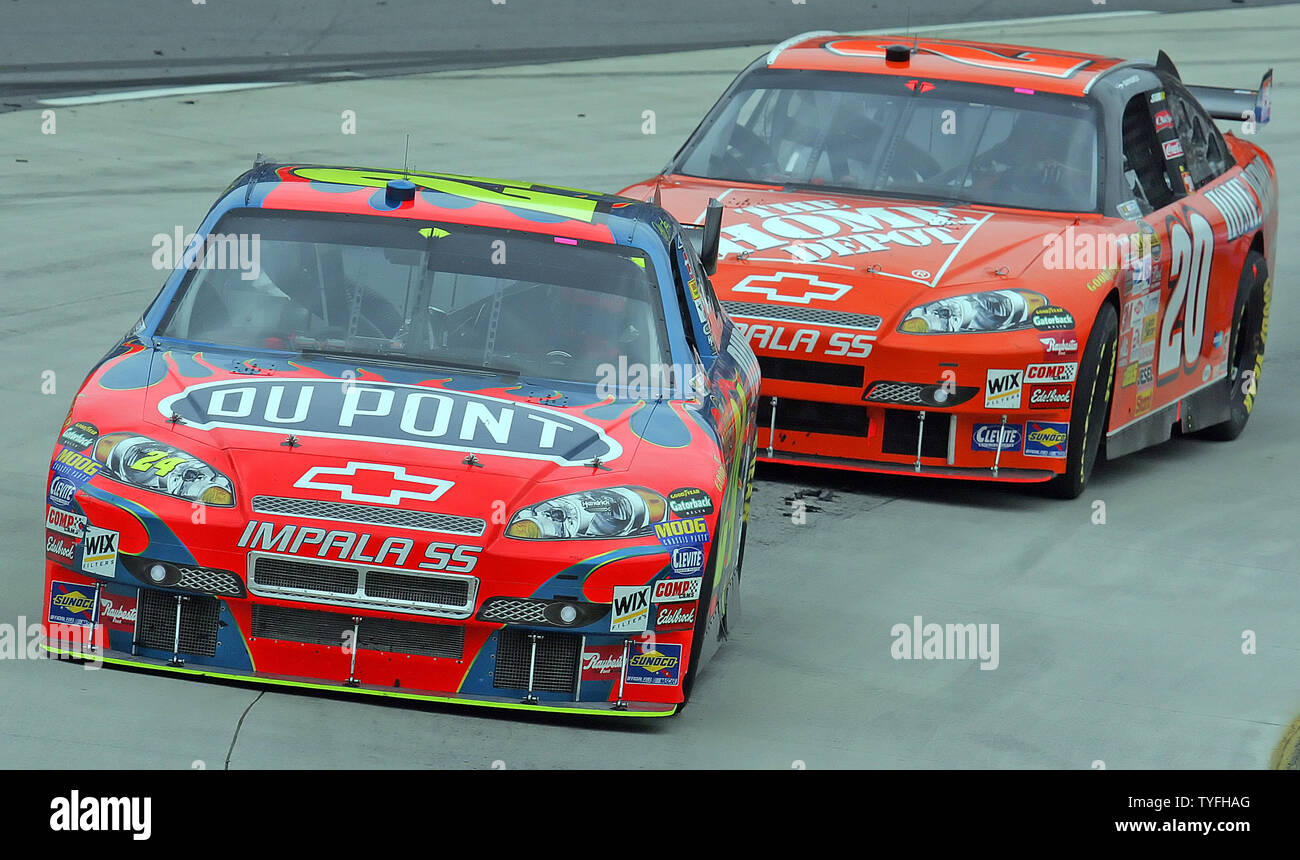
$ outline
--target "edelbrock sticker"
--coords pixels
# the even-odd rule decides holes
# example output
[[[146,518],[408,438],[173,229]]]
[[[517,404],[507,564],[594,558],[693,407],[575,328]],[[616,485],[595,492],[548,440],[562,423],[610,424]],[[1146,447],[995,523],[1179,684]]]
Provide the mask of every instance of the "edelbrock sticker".
[[[597,457],[607,464],[622,455],[622,446],[594,424],[566,414],[530,404],[461,391],[385,383],[348,383],[341,380],[278,379],[274,380],[229,380],[196,384],[158,401],[158,412],[167,418],[178,414],[192,429],[224,428],[463,451],[551,461],[563,465],[582,465]]]

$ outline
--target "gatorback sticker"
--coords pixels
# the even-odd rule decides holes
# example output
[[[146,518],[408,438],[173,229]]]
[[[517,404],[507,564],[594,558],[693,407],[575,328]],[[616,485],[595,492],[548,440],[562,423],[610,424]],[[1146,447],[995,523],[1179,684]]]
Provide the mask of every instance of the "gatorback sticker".
[[[80,626],[93,626],[98,618],[98,608],[95,598],[96,587],[92,585],[84,585],[55,580],[51,582],[48,604],[48,621],[53,624]]]
[[[629,657],[625,681],[628,685],[649,685],[678,686],[680,681],[682,646],[678,644],[656,643],[652,645],[633,646]]]
[[[713,514],[714,508],[712,500],[706,492],[700,488],[688,487],[675,490],[668,494],[667,499],[669,508],[677,517],[687,517]]]
[[[59,441],[62,445],[80,452],[84,452],[98,441],[99,432],[96,426],[88,422],[80,421],[67,427],[60,437]]]
[[[340,439],[471,452],[550,461],[562,465],[581,465],[597,458],[608,464],[623,454],[621,445],[596,425],[571,415],[527,403],[448,389],[374,382],[342,384],[343,380],[319,379],[250,379],[198,383],[158,401],[158,410],[164,417],[179,415],[191,429],[204,430],[222,428]]]

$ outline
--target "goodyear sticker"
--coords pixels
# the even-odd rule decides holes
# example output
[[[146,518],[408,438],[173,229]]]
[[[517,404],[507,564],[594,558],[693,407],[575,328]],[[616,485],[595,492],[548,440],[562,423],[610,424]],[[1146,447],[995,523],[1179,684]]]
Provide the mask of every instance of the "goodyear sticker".
[[[54,624],[81,626],[92,626],[97,622],[98,608],[95,598],[95,586],[57,581],[51,583],[48,608],[48,620]]]
[[[94,445],[99,437],[98,427],[89,422],[79,421],[67,427],[60,437],[59,442],[66,447],[82,452]]]
[[[667,495],[668,505],[673,514],[679,517],[686,517],[711,514],[715,508],[710,497],[704,490],[694,487],[684,487],[673,491]]]
[[[680,682],[682,646],[678,644],[657,643],[652,646],[648,645],[634,648],[629,658],[626,672],[625,683],[633,685],[654,685],[677,686]]]
[[[1028,421],[1024,447],[1024,456],[1056,458],[1066,457],[1067,449],[1069,423],[1043,422]]]
[[[709,541],[708,525],[704,516],[666,521],[655,525],[655,532],[662,544],[671,548],[702,544]]]

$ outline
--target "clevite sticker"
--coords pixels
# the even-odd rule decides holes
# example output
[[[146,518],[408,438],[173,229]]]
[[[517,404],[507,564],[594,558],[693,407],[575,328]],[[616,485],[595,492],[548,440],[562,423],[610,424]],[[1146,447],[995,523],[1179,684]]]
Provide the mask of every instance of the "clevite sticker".
[[[993,452],[999,450],[999,442],[1001,452],[1019,452],[1022,446],[1024,434],[1023,424],[1001,424],[985,423],[974,425],[971,442],[971,450]]]
[[[633,648],[629,657],[625,680],[627,684],[677,686],[680,680],[682,646],[678,644],[657,643],[653,646],[638,646]],[[643,652],[642,647],[648,648]]]
[[[704,516],[685,519],[672,520],[655,524],[655,532],[662,544],[669,547],[681,547],[693,545],[700,545],[709,541],[709,535],[707,522]]]
[[[82,543],[83,552],[81,566],[83,573],[110,578],[115,574],[119,533],[89,525]]]
[[[610,627],[610,632],[644,632],[648,627],[651,586],[614,586]]]
[[[493,454],[572,465],[588,464],[595,457],[608,464],[622,455],[622,446],[597,425],[566,413],[527,403],[449,389],[375,382],[340,384],[341,380],[250,379],[198,383],[160,400],[157,408],[163,416],[179,415],[191,429],[204,430],[223,428],[338,439]]]
[[[1061,458],[1066,457],[1069,423],[1029,421],[1027,427],[1024,452],[1025,456],[1053,458]]]
[[[75,484],[60,476],[54,476],[51,481],[48,494],[49,504],[67,508],[70,505],[77,489]]]
[[[701,573],[704,565],[704,552],[700,546],[691,545],[674,548],[671,553],[671,564],[673,573],[678,576],[688,576]]]
[[[82,626],[92,626],[96,623],[98,616],[95,598],[96,586],[65,582],[55,580],[51,582],[48,604],[48,621],[55,624]]]
[[[712,514],[714,510],[713,502],[707,493],[699,488],[687,487],[689,488],[680,488],[669,493],[667,497],[669,509],[676,515],[680,517],[687,517]]]
[[[701,588],[702,577],[694,577],[690,578],[668,579],[656,581],[653,586],[652,603],[668,603],[698,600]]]
[[[986,377],[985,408],[996,409],[1016,410],[1020,408],[1022,386],[1023,370],[988,369]]]

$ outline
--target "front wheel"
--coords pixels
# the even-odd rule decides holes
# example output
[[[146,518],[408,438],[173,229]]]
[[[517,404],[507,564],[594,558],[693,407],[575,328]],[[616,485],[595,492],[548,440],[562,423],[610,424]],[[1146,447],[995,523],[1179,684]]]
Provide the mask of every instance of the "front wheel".
[[[1059,498],[1070,499],[1078,497],[1086,486],[1098,457],[1107,425],[1113,388],[1118,335],[1118,316],[1113,306],[1107,301],[1099,310],[1080,362],[1075,387],[1067,445],[1066,468],[1064,473],[1053,478],[1047,487],[1049,494]]]

